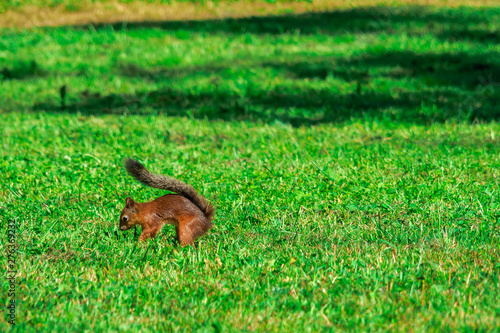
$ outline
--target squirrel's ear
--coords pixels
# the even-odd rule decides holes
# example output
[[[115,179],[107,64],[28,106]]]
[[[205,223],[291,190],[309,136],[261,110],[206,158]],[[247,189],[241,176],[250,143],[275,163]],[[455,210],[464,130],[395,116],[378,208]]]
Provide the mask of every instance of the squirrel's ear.
[[[126,200],[126,207],[133,207],[135,204],[134,200],[129,197],[127,197]]]

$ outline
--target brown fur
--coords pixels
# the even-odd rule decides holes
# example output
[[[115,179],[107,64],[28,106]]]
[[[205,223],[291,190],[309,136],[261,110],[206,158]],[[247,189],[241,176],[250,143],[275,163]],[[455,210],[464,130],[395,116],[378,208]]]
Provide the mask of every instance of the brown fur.
[[[140,203],[135,201],[130,198],[126,198],[126,203],[120,217],[120,230],[125,231],[136,225],[142,226],[142,233],[138,240],[143,241],[155,237],[165,224],[170,224],[175,226],[177,239],[182,246],[190,245],[199,237],[205,234],[212,226],[211,220],[215,209],[189,185],[173,178],[149,173],[139,162],[129,159],[126,163],[127,171],[136,179],[148,186],[167,190],[178,193],[164,195],[150,202]]]

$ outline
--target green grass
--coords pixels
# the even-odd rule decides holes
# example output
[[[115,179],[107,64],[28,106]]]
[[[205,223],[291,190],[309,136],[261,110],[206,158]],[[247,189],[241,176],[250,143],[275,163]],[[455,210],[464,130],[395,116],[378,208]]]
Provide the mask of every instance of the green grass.
[[[500,9],[442,9],[378,7],[308,15],[219,21],[146,23],[28,30],[0,30],[1,113],[0,212],[3,226],[9,219],[18,222],[17,327],[10,327],[5,316],[0,316],[0,330],[37,331],[300,331],[345,330],[368,331],[495,331],[500,327],[500,208],[499,201],[500,132],[498,103],[500,95]],[[126,197],[148,202],[163,192],[144,187],[127,175],[121,163],[125,157],[137,157],[152,171],[177,177],[193,185],[216,206],[215,227],[193,247],[181,248],[175,242],[173,228],[166,226],[160,236],[146,244],[138,244],[133,231],[118,232],[118,218]],[[58,90],[66,84],[67,94],[63,109]],[[7,227],[3,227],[1,247],[5,251]],[[7,292],[1,292],[0,305],[8,304]],[[1,279],[2,290],[7,291],[8,281]]]

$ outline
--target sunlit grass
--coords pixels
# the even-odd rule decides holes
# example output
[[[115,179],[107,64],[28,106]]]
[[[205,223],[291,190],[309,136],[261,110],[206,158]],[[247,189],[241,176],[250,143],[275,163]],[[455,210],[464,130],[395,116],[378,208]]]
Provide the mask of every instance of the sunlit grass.
[[[347,330],[366,331],[495,330],[499,325],[499,152],[499,9],[380,8],[376,10],[354,9],[307,15],[232,20],[37,29],[30,31],[0,30],[1,115],[0,208],[2,222],[16,220],[18,227],[17,330],[22,331],[295,331]],[[137,184],[121,167],[124,157],[137,157],[152,171],[177,177],[193,185],[216,206],[215,227],[193,247],[179,248],[169,225],[154,241],[138,245],[133,231],[118,232],[118,216],[128,195],[139,201],[149,201],[163,193]],[[5,318],[1,316],[0,331],[10,329]],[[0,303],[8,304],[7,293],[0,293]],[[59,92],[66,86],[64,101]]]

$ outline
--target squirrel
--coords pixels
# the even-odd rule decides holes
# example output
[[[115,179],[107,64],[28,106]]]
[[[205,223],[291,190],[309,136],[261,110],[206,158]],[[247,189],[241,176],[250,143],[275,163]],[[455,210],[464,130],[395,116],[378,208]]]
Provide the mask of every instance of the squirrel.
[[[143,229],[138,241],[145,241],[156,236],[163,226],[167,223],[175,226],[177,239],[182,246],[190,245],[199,237],[203,235],[213,226],[211,222],[214,212],[214,207],[202,196],[197,193],[193,187],[179,180],[167,176],[152,174],[138,161],[131,159],[126,159],[125,166],[128,173],[137,180],[147,186],[170,191],[177,194],[166,194],[152,201],[144,203],[139,203],[127,196],[125,206],[120,215],[120,230],[125,231],[136,225],[140,225]]]

